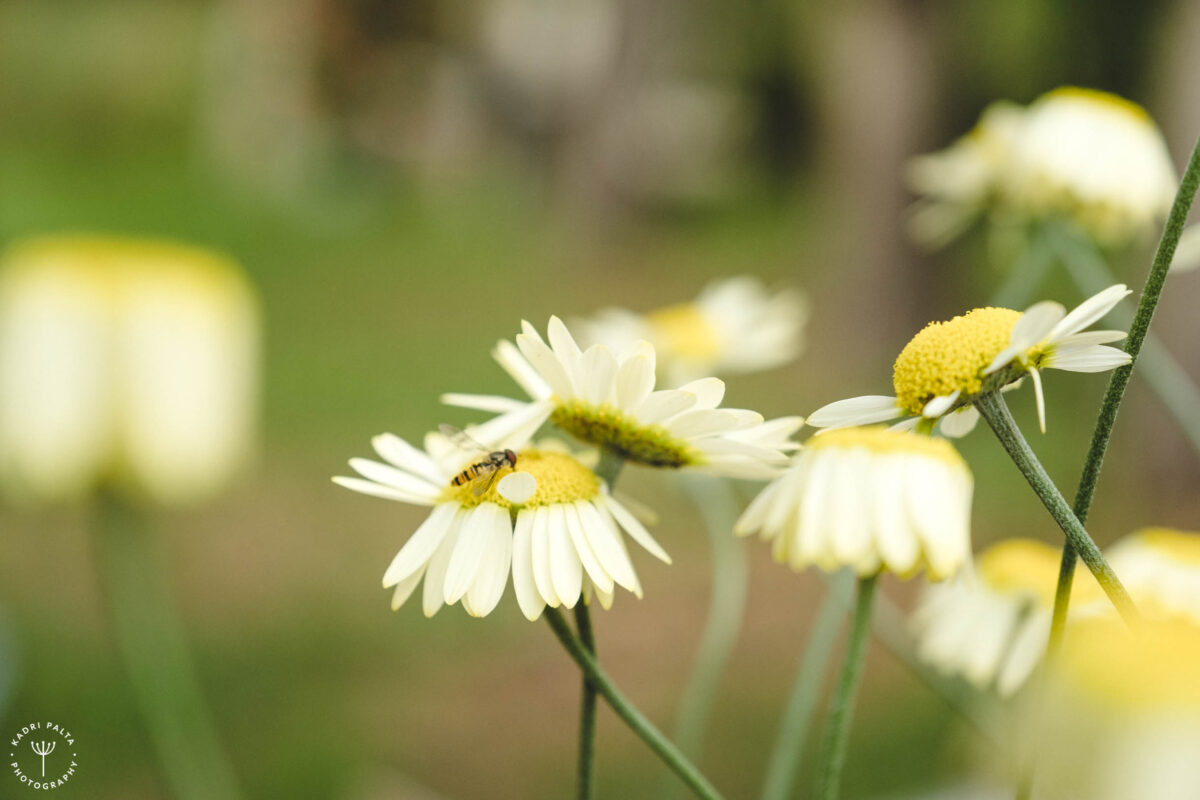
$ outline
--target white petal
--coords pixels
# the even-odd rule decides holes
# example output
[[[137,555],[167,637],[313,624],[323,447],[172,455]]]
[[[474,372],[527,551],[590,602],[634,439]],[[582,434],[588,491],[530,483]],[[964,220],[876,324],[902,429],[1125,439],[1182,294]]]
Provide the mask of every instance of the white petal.
[[[482,617],[487,615],[495,608],[502,596],[506,585],[511,561],[513,534],[508,512],[494,517],[489,537],[489,542],[475,580],[473,584],[464,597],[464,606],[473,616]]]
[[[430,515],[418,528],[403,546],[394,558],[383,576],[383,584],[385,588],[395,585],[423,568],[441,543],[450,528],[459,507],[456,503],[441,503],[436,505]]]
[[[547,505],[547,535],[549,540],[551,577],[556,594],[566,608],[573,608],[579,599],[582,588],[583,567],[579,556],[572,545],[562,505]]]
[[[511,503],[518,505],[523,505],[533,496],[537,489],[537,482],[535,477],[527,472],[517,471],[509,474],[499,480],[496,488],[500,496]]]
[[[1002,350],[996,355],[992,361],[982,372],[983,375],[989,375],[1007,366],[1019,357],[1023,355],[1028,348],[1024,347],[1011,346]]]
[[[1010,336],[1010,347],[1023,351],[1043,341],[1064,318],[1065,310],[1061,304],[1051,301],[1042,301],[1028,308],[1020,317],[1014,326]]]
[[[678,388],[682,391],[690,392],[697,397],[696,405],[700,408],[717,408],[723,399],[725,391],[725,383],[716,377],[707,377],[687,383]]]
[[[392,610],[398,610],[410,597],[424,575],[426,570],[424,563],[419,569],[397,584],[394,590],[391,605]]]
[[[447,568],[444,589],[444,599],[447,604],[454,604],[462,598],[474,583],[490,543],[497,515],[506,513],[493,503],[485,502],[466,512],[462,522],[460,536]]]
[[[1170,268],[1171,272],[1185,272],[1194,270],[1200,266],[1200,223],[1190,225],[1184,230],[1179,240]]]
[[[973,406],[966,406],[942,417],[939,424],[942,434],[951,438],[958,438],[966,435],[974,429],[980,417],[978,410]]]
[[[617,361],[609,349],[602,345],[593,345],[581,358],[579,366],[580,389],[585,401],[599,406],[611,402],[615,396],[615,377],[617,369]]]
[[[572,542],[584,569],[594,586],[605,591],[612,592],[613,578],[604,568],[594,551],[587,535],[575,504],[563,504],[558,507],[563,509],[565,522]]]
[[[372,438],[372,444],[379,456],[394,465],[411,473],[425,478],[435,485],[445,484],[451,476],[446,474],[429,455],[393,434],[385,433]]]
[[[506,448],[520,449],[551,415],[553,408],[551,401],[531,401],[523,408],[499,415],[477,426],[470,426],[466,432],[480,443],[498,449]]]
[[[1034,385],[1036,404],[1039,421],[1040,432],[1044,434],[1046,430],[1045,417],[1045,405],[1043,388],[1039,369],[1034,368],[1030,368],[1029,373]]]
[[[781,477],[766,486],[752,501],[736,522],[734,528],[735,535],[742,536],[747,536],[761,529],[769,509],[773,507],[773,502],[780,490],[780,483],[785,479]]]
[[[904,415],[904,411],[897,405],[897,398],[890,396],[861,396],[835,402],[822,407],[807,417],[807,424],[813,427],[824,428],[836,428],[869,424],[891,420]]]
[[[889,570],[903,577],[909,575],[916,568],[920,553],[920,544],[914,531],[910,528],[903,496],[905,462],[900,458],[881,457],[877,459],[869,478],[873,484],[869,489],[873,494],[871,513],[878,552]]]
[[[367,459],[355,458],[349,460],[350,466],[362,476],[372,481],[409,494],[426,497],[433,502],[440,494],[443,486],[431,483],[423,478],[419,478],[397,468]]]
[[[905,432],[914,430],[925,418],[917,416],[904,419],[888,427],[888,430]],[[947,416],[953,416],[958,413],[957,411]]]
[[[646,425],[657,424],[682,412],[694,406],[697,399],[695,394],[682,390],[661,390],[650,393],[633,413],[639,422]]]
[[[869,494],[869,476],[872,457],[868,450],[857,448],[850,448],[836,454],[832,452],[825,456],[834,463],[833,494],[828,500],[830,507],[827,536],[838,563],[852,567],[857,571],[870,560],[874,543],[870,534],[870,502],[865,501]]]
[[[1056,341],[1063,337],[1083,330],[1103,317],[1125,297],[1132,293],[1123,283],[1111,286],[1086,300],[1074,309],[1056,325],[1049,335],[1050,341]]]
[[[522,509],[518,514],[514,528],[512,550],[512,572],[514,591],[519,606],[524,616],[531,621],[537,620],[541,615],[545,606],[545,602],[537,588],[533,574],[532,531],[535,512],[531,509]]]
[[[523,332],[515,338],[521,352],[549,386],[554,394],[562,398],[570,398],[575,396],[575,390],[566,370],[553,351],[540,339]]]
[[[665,563],[672,564],[671,558],[642,524],[623,505],[610,495],[605,494],[601,496],[603,504],[601,508],[611,514],[619,525],[623,529],[644,549]]]
[[[334,483],[357,492],[386,499],[412,504],[430,506],[435,502],[423,494],[419,495],[383,486],[374,482],[352,477],[337,476],[331,479]]]
[[[621,542],[620,535],[612,523],[595,508],[589,501],[579,501],[575,505],[584,533],[593,551],[604,570],[615,582],[628,590],[638,593],[640,589],[631,561]]]
[[[427,568],[423,590],[423,612],[428,617],[432,617],[444,603],[444,586],[449,563],[457,546],[466,512],[461,510],[456,516],[449,531],[431,559]]]
[[[1117,330],[1099,330],[1097,331],[1087,331],[1066,336],[1058,340],[1053,350],[1058,351],[1081,347],[1087,347],[1119,341],[1127,337],[1126,332]]]
[[[492,353],[493,357],[530,397],[536,399],[546,399],[552,394],[551,386],[543,379],[515,345],[507,340],[500,340]]]
[[[526,407],[527,402],[497,395],[482,395],[458,393],[445,393],[438,398],[443,404],[495,413],[503,413]]]
[[[670,420],[664,425],[673,436],[684,439],[715,434],[733,430],[738,426],[739,420],[738,416],[723,410],[694,409],[685,412]]]
[[[1128,353],[1119,349],[1101,345],[1086,348],[1072,348],[1066,352],[1055,351],[1043,366],[1048,368],[1087,373],[1107,371],[1130,363],[1131,359]]]
[[[654,362],[652,357],[642,353],[628,358],[621,364],[618,370],[616,386],[616,403],[618,408],[625,410],[637,409],[651,393],[655,384]]]
[[[551,559],[548,523],[550,514],[546,506],[533,510],[534,516],[531,532],[531,550],[534,585],[546,604],[552,607],[558,607],[561,603],[554,589],[550,565]]]
[[[945,414],[958,399],[961,393],[961,390],[956,390],[952,394],[944,396],[937,396],[927,402],[922,410],[922,416],[927,419],[934,419]]]
[[[1043,612],[1033,611],[1019,628],[997,680],[997,690],[1003,696],[1008,696],[1021,686],[1044,656],[1047,646],[1051,616]]]
[[[558,316],[551,316],[547,328],[547,335],[551,346],[554,352],[565,366],[571,367],[578,363],[582,356],[581,350],[565,325]]]

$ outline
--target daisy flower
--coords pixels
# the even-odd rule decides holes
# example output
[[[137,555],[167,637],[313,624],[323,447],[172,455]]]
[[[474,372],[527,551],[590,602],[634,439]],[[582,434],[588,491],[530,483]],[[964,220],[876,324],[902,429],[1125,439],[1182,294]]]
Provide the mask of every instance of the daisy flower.
[[[784,474],[769,485],[754,499],[734,527],[740,537],[756,533],[772,543],[774,559],[799,571],[813,564],[829,572],[849,566],[862,578],[887,570],[906,578],[923,569],[934,581],[950,577],[962,567],[970,555],[969,521],[973,480],[967,465],[948,441],[908,432],[871,427],[835,431],[813,437]]]
[[[1200,534],[1164,528],[1145,528],[1129,535],[1112,546],[1108,555],[1110,564],[1119,575],[1140,609],[1153,613],[1187,618],[1200,625]]]
[[[765,421],[756,411],[720,408],[725,384],[714,377],[695,380],[676,389],[655,391],[656,350],[647,342],[639,342],[619,356],[602,343],[581,351],[565,325],[555,316],[548,324],[549,345],[527,321],[515,344],[501,340],[493,354],[499,363],[530,396],[529,402],[494,396],[447,394],[441,399],[448,404],[500,413],[490,423],[502,437],[515,433],[529,437],[547,420],[581,441],[601,447],[628,461],[656,467],[692,469],[734,477],[756,478],[771,477],[786,463],[786,452],[799,448],[789,437],[804,423],[798,416]]]
[[[1050,301],[1039,302],[1022,313],[1010,309],[990,307],[975,309],[945,322],[931,322],[906,345],[893,365],[894,396],[861,396],[831,403],[814,412],[806,422],[817,428],[836,428],[874,423],[904,418],[903,427],[940,422],[942,434],[962,437],[974,427],[980,415],[971,403],[982,394],[1004,389],[1029,376],[1034,384],[1041,430],[1045,432],[1045,407],[1040,371],[1047,368],[1078,372],[1097,372],[1113,369],[1130,362],[1129,354],[1105,344],[1125,338],[1125,332],[1111,330],[1083,332],[1131,292],[1121,283],[1090,297],[1069,313],[1060,304]]]
[[[991,546],[975,559],[973,570],[964,570],[955,580],[933,585],[926,589],[912,620],[920,658],[945,674],[959,675],[980,690],[994,688],[1001,696],[1009,696],[1022,686],[1042,659],[1047,646],[1060,559],[1059,550],[1039,541],[1027,539],[1009,539]],[[1078,614],[1103,605],[1104,596],[1094,579],[1082,578],[1077,586],[1072,611]]]
[[[393,589],[392,608],[399,609],[423,580],[423,613],[431,617],[445,604],[461,603],[471,616],[484,617],[497,606],[511,571],[518,607],[529,620],[536,620],[546,606],[571,608],[594,594],[605,609],[611,606],[617,585],[640,597],[642,590],[621,534],[622,530],[647,551],[668,564],[671,560],[636,517],[613,496],[593,472],[565,451],[552,445],[517,450],[514,467],[503,466],[481,493],[477,481],[453,482],[475,459],[440,433],[429,433],[422,451],[390,433],[374,437],[373,447],[384,462],[355,458],[349,464],[361,477],[334,477],[334,483],[364,494],[432,508],[431,512],[396,555],[383,576],[383,587]],[[500,435],[503,426],[489,423],[469,430],[472,438],[498,448],[517,446],[511,434]]]
[[[17,244],[4,253],[0,285],[0,486],[20,499],[55,501],[80,499],[102,486],[121,489],[136,498],[169,505],[201,502],[226,487],[246,462],[253,447],[258,395],[259,307],[253,287],[237,264],[220,254],[174,242],[77,235],[39,238]]]
[[[1037,701],[1035,724],[1030,733],[1040,755],[1037,774],[1038,796],[1048,798],[1087,798],[1091,800],[1126,800],[1133,797],[1159,800],[1192,800],[1200,781],[1200,682],[1197,678],[1197,665],[1200,661],[1200,628],[1180,619],[1148,621],[1134,630],[1110,617],[1074,622],[1056,662],[1047,691]]]
[[[713,282],[705,287],[694,301],[665,307],[643,315],[621,308],[602,309],[591,318],[576,324],[585,342],[604,344],[618,351],[627,350],[643,339],[653,344],[668,384],[674,387],[704,376],[753,372],[778,367],[796,358],[802,347],[802,331],[808,315],[807,302],[802,294],[791,289],[771,294],[758,278],[739,276]]]
[[[1099,242],[1113,244],[1153,233],[1170,209],[1179,181],[1163,136],[1145,109],[1131,101],[1100,91],[1068,87],[1047,93],[1030,105],[1011,146],[1003,190],[1005,203],[1020,214],[1035,218],[1055,216],[1069,219],[1087,229]]]

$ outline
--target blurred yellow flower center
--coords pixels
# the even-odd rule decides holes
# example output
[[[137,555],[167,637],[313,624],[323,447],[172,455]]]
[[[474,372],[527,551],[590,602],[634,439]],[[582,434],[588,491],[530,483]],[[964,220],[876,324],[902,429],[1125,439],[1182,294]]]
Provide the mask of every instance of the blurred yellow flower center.
[[[1043,96],[1039,102],[1045,102],[1053,100],[1071,100],[1089,104],[1130,117],[1138,121],[1153,126],[1153,120],[1143,107],[1125,98],[1098,90],[1078,87],[1063,87],[1052,91]]]
[[[594,499],[599,493],[599,480],[592,471],[568,454],[552,451],[530,449],[518,452],[515,470],[530,473],[537,482],[536,492],[521,506],[525,508]],[[512,504],[500,495],[497,488],[501,479],[512,472],[513,468],[503,467],[495,477],[487,491],[479,495],[474,495],[476,484],[472,481],[459,486],[451,484],[444,489],[440,501],[455,501],[465,507],[474,507],[486,501],[511,509]]]
[[[1196,665],[1200,663],[1200,628],[1191,623],[1178,620],[1148,622],[1132,630],[1118,619],[1104,617],[1077,621],[1071,625],[1062,657],[1062,668],[1069,683],[1084,690],[1094,702],[1128,711],[1151,710],[1172,713],[1200,710],[1200,680],[1196,680]]]
[[[829,430],[807,440],[806,447],[811,450],[819,450],[829,448],[864,448],[876,454],[907,454],[935,458],[957,466],[966,467],[964,460],[947,440],[903,431],[891,431],[882,426],[871,426]]]
[[[1175,562],[1189,566],[1200,567],[1200,535],[1166,528],[1145,528],[1134,534],[1143,544]]]
[[[550,419],[556,426],[578,439],[607,449],[626,460],[651,466],[677,468],[702,462],[701,456],[684,442],[671,435],[665,428],[656,425],[644,426],[607,403],[599,406],[576,400],[557,404]]]
[[[911,413],[920,414],[926,404],[935,397],[961,392],[964,398],[978,394],[983,384],[981,373],[1001,350],[1008,346],[1013,328],[1022,314],[1010,309],[988,307],[974,310],[945,322],[931,322],[905,346],[894,364],[893,383],[899,405]]]
[[[685,303],[666,307],[648,314],[646,318],[657,334],[655,345],[674,357],[693,360],[706,360],[714,358],[719,354],[719,343],[714,330],[709,322],[695,305]]]
[[[1040,604],[1047,608],[1052,607],[1058,577],[1060,557],[1059,551],[1042,542],[1028,539],[1010,539],[995,544],[978,557],[976,564],[978,575],[990,588],[1003,593],[1025,593],[1034,596]]]

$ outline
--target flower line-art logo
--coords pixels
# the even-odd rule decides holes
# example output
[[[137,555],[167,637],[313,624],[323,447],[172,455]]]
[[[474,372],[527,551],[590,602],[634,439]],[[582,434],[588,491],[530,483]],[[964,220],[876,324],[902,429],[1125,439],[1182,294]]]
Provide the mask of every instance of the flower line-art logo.
[[[31,723],[21,728],[10,741],[10,766],[15,777],[29,788],[40,790],[52,790],[63,786],[75,775],[77,767],[74,736],[69,730],[51,721]],[[68,749],[71,751],[69,757],[65,754]],[[61,743],[64,747],[59,749]]]

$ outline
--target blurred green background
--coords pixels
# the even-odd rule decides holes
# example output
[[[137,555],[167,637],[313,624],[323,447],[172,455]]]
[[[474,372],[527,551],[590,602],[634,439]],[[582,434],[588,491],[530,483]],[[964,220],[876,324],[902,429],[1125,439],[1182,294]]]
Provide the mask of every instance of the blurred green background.
[[[1025,102],[1063,83],[1113,90],[1148,106],[1181,164],[1200,128],[1200,6],[1189,2],[1018,0],[1014,2],[641,2],[229,0],[198,2],[5,0],[0,6],[0,243],[33,234],[85,231],[177,238],[229,252],[259,286],[267,318],[261,451],[254,468],[217,504],[161,517],[169,570],[205,691],[246,796],[360,800],[566,797],[572,785],[579,678],[544,627],[521,619],[510,593],[486,621],[451,607],[428,622],[415,604],[393,613],[378,578],[424,512],[340,490],[328,481],[381,430],[407,437],[471,416],[436,403],[442,391],[514,392],[488,351],[526,318],[537,324],[618,304],[640,311],[690,298],[707,279],[744,272],[807,291],[813,307],[804,357],[785,370],[728,380],[728,403],[775,415],[806,412],[840,397],[890,391],[890,360],[921,325],[983,303],[1000,280],[978,236],[931,258],[904,240],[903,159],[947,144],[994,98]],[[167,798],[111,637],[86,508],[0,510],[0,730],[48,717],[70,726],[78,738],[80,773],[59,797]],[[596,620],[602,661],[653,720],[668,728],[707,607],[709,557],[696,514],[667,477],[630,469],[622,487],[660,511],[657,535],[677,561],[671,568],[640,558],[644,601],[624,596]],[[763,547],[753,547],[749,613],[701,764],[731,798],[756,794],[782,701],[824,582],[771,565]],[[880,646],[873,646],[845,781],[846,797],[910,797],[976,770],[981,742]],[[1199,463],[1157,401],[1135,381],[1113,443],[1090,526],[1102,545],[1144,523],[1197,529]],[[1057,534],[993,439],[982,430],[960,444],[977,477],[974,541]],[[1049,433],[1033,442],[1063,490],[1073,489],[1106,375],[1048,375]],[[655,797],[661,768],[606,709],[600,719],[599,796]],[[1200,375],[1199,278],[1184,275],[1170,282],[1155,326],[1194,377]],[[1149,259],[1143,250],[1118,266],[1124,280],[1139,286]],[[1059,276],[1042,293],[1070,305],[1081,297]],[[1032,392],[1012,396],[1017,418],[1033,426]],[[907,606],[917,586],[886,580],[885,591]],[[31,792],[1,777],[4,798]]]

